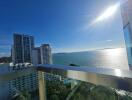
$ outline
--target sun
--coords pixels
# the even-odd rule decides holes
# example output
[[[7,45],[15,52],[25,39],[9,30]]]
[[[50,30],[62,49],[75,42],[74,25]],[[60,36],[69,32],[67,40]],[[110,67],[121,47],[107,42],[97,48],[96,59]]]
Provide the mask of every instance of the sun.
[[[102,21],[107,19],[115,14],[120,5],[120,3],[118,3],[109,7],[101,14],[95,19],[93,23],[101,22]]]

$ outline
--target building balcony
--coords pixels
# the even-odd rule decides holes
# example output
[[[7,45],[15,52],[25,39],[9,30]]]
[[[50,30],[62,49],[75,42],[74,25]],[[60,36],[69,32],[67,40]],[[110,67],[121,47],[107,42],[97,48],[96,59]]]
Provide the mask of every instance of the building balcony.
[[[49,65],[43,64],[45,65],[37,65],[34,67],[27,68],[25,69],[12,71],[7,73],[4,73],[0,74],[0,89],[1,87],[0,95],[0,99],[3,100],[132,100],[132,71],[128,70],[113,69],[99,68],[95,67],[73,66],[53,65]]]

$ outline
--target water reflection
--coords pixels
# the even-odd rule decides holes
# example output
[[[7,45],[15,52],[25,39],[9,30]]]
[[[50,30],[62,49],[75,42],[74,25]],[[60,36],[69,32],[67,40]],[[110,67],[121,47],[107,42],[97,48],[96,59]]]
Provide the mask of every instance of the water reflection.
[[[109,63],[111,65],[110,68],[127,69],[129,69],[128,64],[126,52],[127,51],[123,48],[119,48],[115,49],[108,49],[104,51],[105,53],[104,54],[106,55],[102,56],[105,58],[102,58],[106,60],[103,60],[106,62],[104,63]],[[115,71],[118,72],[119,75],[119,70]]]
[[[121,75],[122,77],[121,70],[120,69],[115,69],[115,74],[120,77]]]
[[[114,49],[106,49],[102,50],[88,51],[82,52],[66,53],[62,53],[54,54],[53,57],[53,63],[56,64],[61,64],[65,65],[74,64],[82,66],[87,66],[94,67],[92,66],[99,67],[111,68],[124,69],[129,69],[128,64],[126,52],[126,49],[124,48],[118,48]]]

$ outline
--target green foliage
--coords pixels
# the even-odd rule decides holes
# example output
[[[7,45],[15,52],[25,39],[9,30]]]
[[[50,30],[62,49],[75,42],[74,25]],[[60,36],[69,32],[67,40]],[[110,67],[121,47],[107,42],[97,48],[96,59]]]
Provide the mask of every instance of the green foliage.
[[[24,96],[20,95],[15,98],[12,100],[26,100],[26,98]]]
[[[115,92],[116,91],[108,87],[101,86],[97,86],[93,84],[82,82],[78,89],[77,90],[71,98],[70,100],[132,100],[132,97],[128,96],[129,95],[121,96]]]
[[[76,94],[75,95],[73,99],[74,100],[85,100],[85,98],[83,97],[84,96],[79,93],[78,93]]]
[[[126,95],[124,96],[119,96],[119,100],[132,100],[132,98]]]
[[[11,61],[11,57],[1,57],[0,59],[0,63],[10,63]]]
[[[53,100],[59,100],[59,96],[55,94],[54,94],[52,95],[51,95],[50,99]]]
[[[46,91],[48,100],[65,100],[65,99],[67,96],[70,90],[70,88],[69,84],[65,84],[61,81],[56,80],[58,81],[54,80],[46,80]]]
[[[128,96],[129,95],[122,96],[118,94],[117,94],[115,90],[111,88],[103,86],[97,86],[93,84],[85,82],[81,82],[81,83],[75,92],[70,99],[71,100],[132,100],[132,97]],[[71,88],[71,84],[69,83],[65,84],[61,81],[57,80],[47,80],[46,83],[47,99],[50,100],[65,100],[70,92],[72,91]]]
[[[29,92],[26,90],[25,90],[21,91],[21,92],[18,96],[11,100],[31,100],[31,96]]]
[[[27,90],[23,90],[21,93],[21,95],[23,95],[24,96],[26,100],[31,100],[31,96],[29,92]]]

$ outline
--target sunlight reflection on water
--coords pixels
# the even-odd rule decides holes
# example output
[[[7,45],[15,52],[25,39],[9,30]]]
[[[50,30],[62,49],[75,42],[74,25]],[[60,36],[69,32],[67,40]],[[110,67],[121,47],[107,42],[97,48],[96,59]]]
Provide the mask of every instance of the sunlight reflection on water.
[[[90,51],[82,52],[68,53],[54,54],[53,57],[53,63],[55,64],[59,64],[68,65],[72,63],[72,64],[76,64],[82,66],[99,67],[112,68],[125,69],[129,69],[128,64],[126,52],[126,49],[124,48],[118,48],[114,49],[108,49],[100,50]]]
[[[104,51],[105,57],[104,55],[105,61],[104,59],[105,63],[108,63],[112,65],[116,65],[112,67],[115,68],[124,69],[128,69],[128,63],[127,59],[126,50],[122,48],[117,48],[119,49],[108,49]]]

